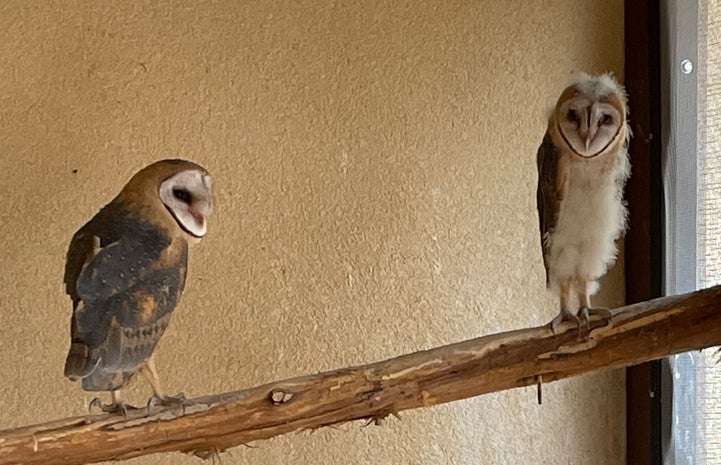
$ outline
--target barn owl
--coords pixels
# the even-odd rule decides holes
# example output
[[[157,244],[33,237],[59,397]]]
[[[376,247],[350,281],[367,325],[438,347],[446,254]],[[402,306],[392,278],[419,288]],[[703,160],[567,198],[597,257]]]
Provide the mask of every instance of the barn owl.
[[[155,404],[182,403],[182,394],[174,397],[162,392],[152,353],[166,328],[183,290],[186,278],[188,245],[206,235],[208,219],[212,211],[212,179],[203,167],[185,160],[161,160],[146,167],[134,175],[116,197],[75,233],[68,248],[64,279],[66,290],[73,303],[71,322],[71,342],[63,373],[71,380],[82,380],[82,388],[87,391],[111,391],[111,404],[102,404],[97,397],[90,403],[107,412],[125,412],[132,407],[123,401],[120,391],[139,370],[146,376],[154,392],[149,402]]]
[[[599,315],[608,321],[612,315],[608,309],[591,307],[590,298],[599,288],[598,281],[615,261],[617,254],[616,242],[626,230],[627,212],[622,192],[630,173],[627,146],[631,133],[627,123],[627,108],[625,91],[610,73],[592,77],[582,72],[562,93],[548,120],[547,131],[537,153],[538,180],[537,198],[543,259],[546,272],[546,286],[560,297],[560,312],[550,324],[554,334],[562,320],[570,320],[578,325],[580,337],[584,323],[588,328],[590,315]]]

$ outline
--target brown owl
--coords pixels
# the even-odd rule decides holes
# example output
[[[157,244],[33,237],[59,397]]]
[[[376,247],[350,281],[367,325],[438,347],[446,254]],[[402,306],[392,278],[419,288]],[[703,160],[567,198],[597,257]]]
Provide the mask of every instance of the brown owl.
[[[182,394],[176,397],[165,395],[161,389],[153,358],[153,353],[170,320],[184,287],[187,269],[188,245],[206,235],[208,219],[212,211],[212,179],[204,167],[185,160],[162,160],[145,167],[133,176],[116,197],[74,234],[68,250],[64,278],[67,293],[72,299],[71,342],[64,369],[65,376],[72,380],[82,380],[82,388],[87,391],[111,391],[112,403],[105,406],[96,398],[90,405],[99,405],[106,412],[125,412],[132,407],[123,402],[120,391],[138,371],[144,372],[155,393],[150,402],[163,404],[183,401]]]

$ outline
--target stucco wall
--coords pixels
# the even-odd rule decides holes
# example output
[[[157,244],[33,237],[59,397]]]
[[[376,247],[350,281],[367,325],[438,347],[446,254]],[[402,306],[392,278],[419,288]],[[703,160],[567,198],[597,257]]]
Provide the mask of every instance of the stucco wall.
[[[122,2],[35,2],[12,0],[0,3],[0,268],[0,355],[0,427],[8,427],[82,413],[91,397],[61,375],[69,338],[70,303],[61,286],[64,256],[71,234],[112,197],[135,171],[158,158],[182,156],[204,164],[215,177],[217,206],[208,237],[191,251],[190,275],[184,296],[157,353],[160,374],[169,391],[183,391],[190,396],[239,389],[278,379],[372,361],[498,331],[546,323],[557,313],[556,302],[545,292],[535,207],[535,154],[545,129],[546,114],[572,71],[614,71],[623,78],[623,3],[588,0],[333,2],[298,1]],[[625,455],[624,376],[619,371],[545,385],[543,406],[535,403],[535,388],[520,389],[405,414],[378,427],[361,428],[361,423],[283,437],[224,454],[222,464],[619,464]],[[615,306],[624,300],[619,267],[604,284],[602,303]],[[176,454],[132,460],[134,464],[199,463]],[[140,377],[127,394],[132,402],[143,403],[150,389]]]

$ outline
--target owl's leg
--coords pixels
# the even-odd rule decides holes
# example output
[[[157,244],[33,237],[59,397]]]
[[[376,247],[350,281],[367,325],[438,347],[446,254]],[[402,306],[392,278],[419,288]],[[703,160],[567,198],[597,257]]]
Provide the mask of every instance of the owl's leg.
[[[151,385],[153,390],[154,394],[149,400],[147,406],[148,410],[157,405],[166,406],[179,406],[184,407],[184,403],[186,399],[183,393],[176,394],[174,397],[163,393],[155,365],[153,354],[142,367],[141,371]]]
[[[580,308],[578,312],[578,316],[581,322],[585,324],[587,331],[590,332],[590,318],[593,314],[599,316],[609,324],[613,316],[610,310],[604,307],[591,307],[590,298],[588,291],[589,283],[584,280],[579,283],[578,290],[578,299]]]
[[[571,310],[571,305],[572,285],[571,281],[563,281],[560,286],[560,313],[550,322],[551,329],[554,335],[557,334],[558,325],[564,320],[573,321],[578,325],[580,333],[580,320]]]
[[[121,412],[125,418],[127,415],[128,411],[139,409],[131,405],[122,400],[120,389],[111,391],[112,401],[110,404],[103,404],[99,397],[92,399],[88,407],[91,412],[93,407],[98,407],[104,412],[117,414]]]

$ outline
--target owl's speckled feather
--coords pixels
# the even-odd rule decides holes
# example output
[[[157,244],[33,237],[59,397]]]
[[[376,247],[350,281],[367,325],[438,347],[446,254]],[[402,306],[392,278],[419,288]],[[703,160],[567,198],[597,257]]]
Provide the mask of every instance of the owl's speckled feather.
[[[65,365],[65,376],[83,380],[83,389],[90,391],[119,389],[153,352],[168,323],[170,313],[176,306],[184,286],[187,266],[187,243],[181,238],[172,238],[163,230],[133,216],[116,203],[110,203],[75,235],[68,252],[66,283],[76,283],[70,290],[74,305],[71,349]],[[100,248],[80,270],[74,265],[87,259],[94,251],[87,248],[95,236],[99,239]],[[160,263],[161,253],[171,258]]]

